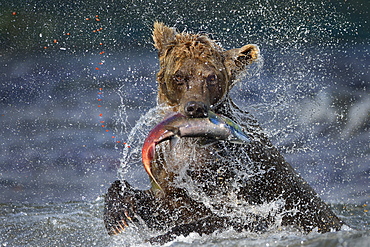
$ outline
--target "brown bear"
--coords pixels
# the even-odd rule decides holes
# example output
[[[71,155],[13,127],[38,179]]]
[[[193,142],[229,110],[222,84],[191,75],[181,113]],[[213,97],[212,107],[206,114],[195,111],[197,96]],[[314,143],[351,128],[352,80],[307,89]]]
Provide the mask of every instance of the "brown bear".
[[[315,192],[294,170],[270,142],[254,118],[247,112],[235,105],[229,96],[229,92],[236,82],[238,77],[247,67],[259,58],[259,51],[256,45],[246,45],[240,48],[225,51],[206,35],[179,33],[161,23],[155,23],[153,33],[154,45],[158,51],[161,71],[157,74],[158,86],[158,103],[163,106],[167,106],[167,111],[181,113],[189,122],[193,119],[208,118],[210,112],[223,116],[242,128],[250,140],[249,142],[235,142],[206,135],[180,138],[174,146],[167,140],[157,145],[150,170],[157,184],[147,191],[136,190],[126,181],[116,181],[111,185],[105,198],[104,221],[109,234],[117,234],[131,224],[145,224],[150,229],[163,233],[148,239],[149,242],[162,244],[172,240],[181,235],[186,236],[193,232],[204,234],[209,234],[219,230],[232,229],[242,231],[262,232],[287,226],[297,228],[304,232],[315,230],[322,233],[334,230],[340,230],[343,223],[319,197]]]

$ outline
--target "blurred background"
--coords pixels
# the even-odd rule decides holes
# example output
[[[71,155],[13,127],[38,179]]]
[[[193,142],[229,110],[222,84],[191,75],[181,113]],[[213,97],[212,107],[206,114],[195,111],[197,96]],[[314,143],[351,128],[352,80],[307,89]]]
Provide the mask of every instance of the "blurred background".
[[[251,43],[259,46],[263,58],[233,90],[232,95],[240,106],[252,112],[287,159],[326,201],[334,203],[368,203],[370,192],[370,54],[369,1],[316,1],[312,0],[274,1],[156,1],[122,0],[118,1],[0,0],[0,203],[18,202],[37,203],[93,200],[104,193],[117,176],[117,170],[128,133],[142,115],[156,104],[156,86],[155,75],[158,69],[157,55],[152,45],[151,30],[154,21],[161,21],[182,31],[208,34],[227,50]],[[144,168],[132,173],[138,185],[146,182]]]

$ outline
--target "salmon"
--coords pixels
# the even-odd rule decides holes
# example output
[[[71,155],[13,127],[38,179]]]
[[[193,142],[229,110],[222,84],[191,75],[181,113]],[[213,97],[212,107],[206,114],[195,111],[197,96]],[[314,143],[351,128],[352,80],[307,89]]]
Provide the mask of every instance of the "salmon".
[[[144,142],[142,149],[142,162],[146,171],[150,178],[153,187],[162,190],[152,173],[151,168],[151,164],[155,157],[155,150],[157,145],[162,142],[177,137],[204,137],[212,139],[223,140],[239,143],[249,143],[250,140],[247,134],[245,134],[241,127],[228,118],[209,111],[207,118],[189,118],[180,113],[174,113],[167,117],[150,131]]]

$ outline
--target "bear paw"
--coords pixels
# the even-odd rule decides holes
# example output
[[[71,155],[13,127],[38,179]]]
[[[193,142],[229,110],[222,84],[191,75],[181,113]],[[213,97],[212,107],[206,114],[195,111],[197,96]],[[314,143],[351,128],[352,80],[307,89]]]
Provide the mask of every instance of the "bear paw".
[[[114,235],[122,232],[125,228],[129,226],[128,223],[134,220],[134,213],[136,209],[135,192],[127,181],[123,181],[123,185],[118,179],[117,181],[113,182],[107,193],[105,197],[104,214],[104,223],[109,235]]]

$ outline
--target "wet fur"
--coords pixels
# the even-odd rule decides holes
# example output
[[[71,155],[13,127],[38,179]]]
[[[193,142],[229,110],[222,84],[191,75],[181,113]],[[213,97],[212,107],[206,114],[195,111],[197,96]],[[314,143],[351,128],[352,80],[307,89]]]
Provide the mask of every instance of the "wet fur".
[[[168,142],[162,143],[157,149],[157,156],[152,166],[153,173],[163,190],[152,189],[147,191],[136,190],[125,181],[115,181],[109,189],[105,199],[104,221],[109,234],[116,234],[128,225],[136,223],[139,216],[150,229],[164,231],[165,233],[147,240],[152,243],[164,243],[172,240],[180,235],[186,236],[192,232],[207,234],[231,227],[238,231],[244,230],[262,232],[275,225],[294,226],[307,233],[316,228],[320,233],[340,229],[343,223],[319,197],[309,185],[299,176],[270,142],[253,117],[247,112],[240,109],[233,103],[228,94],[240,72],[258,58],[258,48],[253,45],[247,45],[242,48],[224,51],[208,37],[184,33],[180,34],[160,23],[154,25],[153,39],[159,52],[160,68],[158,75],[158,98],[159,104],[171,106],[173,111],[182,111],[183,104],[194,97],[198,100],[208,101],[209,106],[214,112],[224,115],[240,125],[252,140],[250,144],[235,144],[224,141],[209,140],[205,138],[182,138],[174,150],[170,150]],[[202,99],[206,93],[190,92],[176,87],[178,71],[184,72],[189,71],[189,83],[200,82],[202,77],[208,78],[212,67],[217,74],[219,95],[212,95],[211,99]],[[270,205],[271,209],[267,212],[262,212],[255,209],[262,205]],[[194,61],[194,67],[188,67],[190,61]],[[206,61],[208,67],[202,67]]]

